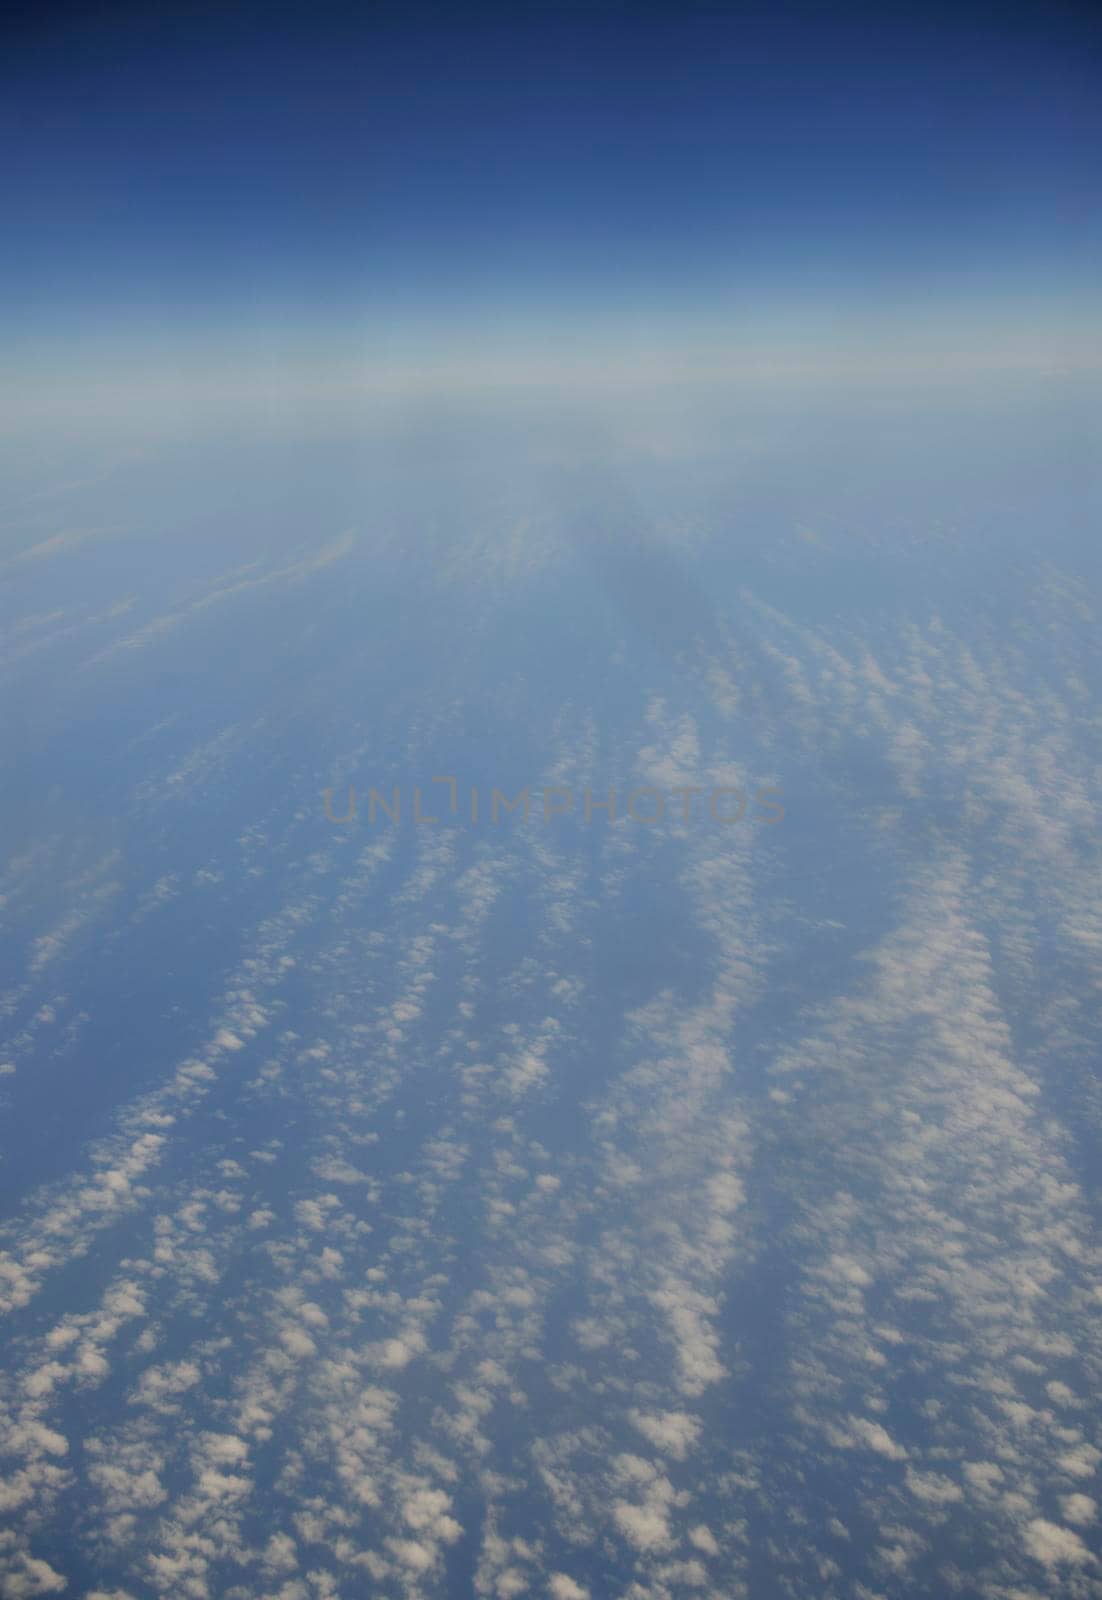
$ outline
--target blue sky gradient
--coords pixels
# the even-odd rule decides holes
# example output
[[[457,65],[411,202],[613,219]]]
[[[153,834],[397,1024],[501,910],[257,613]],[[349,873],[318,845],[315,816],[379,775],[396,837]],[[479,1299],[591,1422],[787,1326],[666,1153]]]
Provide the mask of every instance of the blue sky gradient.
[[[181,363],[299,366],[317,358],[420,365],[446,351],[503,353],[521,366],[563,341],[670,361],[674,350],[883,340],[885,326],[959,349],[964,328],[983,341],[1060,340],[1083,356],[1097,329],[1102,236],[1098,198],[1102,18],[1088,6],[430,6],[60,6],[10,22],[3,99],[7,247],[0,272],[4,342],[16,377],[143,360],[170,379]]]

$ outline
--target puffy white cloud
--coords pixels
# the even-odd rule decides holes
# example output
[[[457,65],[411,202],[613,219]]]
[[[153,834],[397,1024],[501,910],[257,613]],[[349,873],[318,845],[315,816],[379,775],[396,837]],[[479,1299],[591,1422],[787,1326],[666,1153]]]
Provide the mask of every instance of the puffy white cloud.
[[[613,1504],[612,1511],[613,1518],[622,1535],[637,1549],[649,1552],[668,1548],[673,1542],[668,1518],[662,1506],[652,1503],[639,1505],[627,1502],[619,1501]]]
[[[549,1576],[547,1583],[548,1592],[552,1596],[552,1600],[590,1600],[590,1590],[578,1583],[568,1575],[563,1573],[554,1573]]]
[[[1087,1525],[1095,1519],[1097,1512],[1097,1505],[1094,1499],[1082,1493],[1074,1493],[1062,1497],[1060,1502],[1064,1521],[1078,1525]]]
[[[629,1416],[633,1424],[653,1445],[680,1461],[684,1459],[701,1434],[701,1419],[684,1412],[678,1411],[651,1413],[632,1411]]]
[[[1094,1558],[1080,1537],[1068,1529],[1041,1518],[1035,1518],[1028,1523],[1025,1532],[1027,1548],[1033,1557],[1047,1567],[1057,1567],[1063,1564],[1082,1565],[1094,1562]]]

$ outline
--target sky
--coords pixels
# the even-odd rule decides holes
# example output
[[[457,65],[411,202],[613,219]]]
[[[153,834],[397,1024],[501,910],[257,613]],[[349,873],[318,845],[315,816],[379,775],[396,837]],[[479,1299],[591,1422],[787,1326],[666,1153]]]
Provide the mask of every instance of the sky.
[[[0,1598],[90,1600],[1098,1600],[1102,1589],[1102,909],[1098,153],[1101,16],[1083,6],[954,7],[46,5],[3,22],[0,472]]]
[[[265,5],[58,5],[13,13],[7,24],[1,119],[6,147],[1,319],[8,371],[25,392],[44,382],[50,402],[122,375],[139,398],[143,384],[316,381],[547,382],[564,360],[586,382],[613,369],[661,376],[735,360],[837,363],[842,350],[888,365],[917,359],[1080,365],[1096,361],[1102,236],[1098,199],[1102,19],[1090,5],[653,5],[529,6]]]

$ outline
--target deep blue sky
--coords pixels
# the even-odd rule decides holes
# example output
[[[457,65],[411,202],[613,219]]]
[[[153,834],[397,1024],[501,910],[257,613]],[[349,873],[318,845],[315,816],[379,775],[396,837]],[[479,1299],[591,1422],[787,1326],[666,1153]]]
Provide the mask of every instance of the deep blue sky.
[[[104,344],[271,332],[307,338],[526,327],[713,325],[775,309],[824,321],[895,302],[997,310],[1009,321],[1086,316],[1100,281],[1099,162],[1102,115],[1102,8],[1062,5],[951,6],[595,5],[586,7],[185,4],[45,6],[8,20],[2,85],[6,246],[0,271],[7,348],[52,351],[74,339]]]

